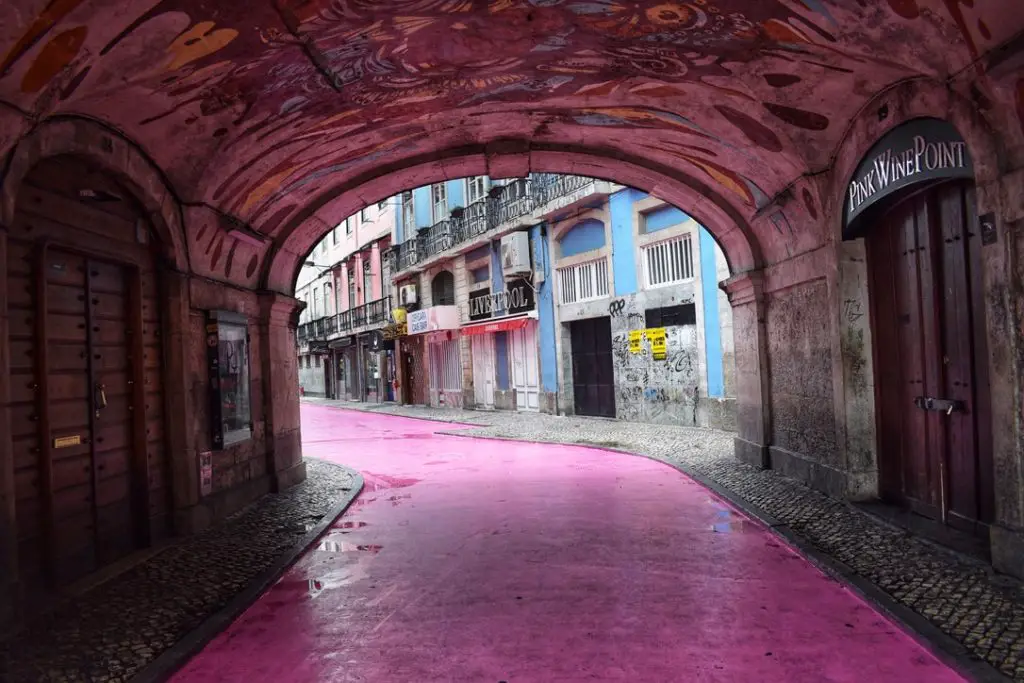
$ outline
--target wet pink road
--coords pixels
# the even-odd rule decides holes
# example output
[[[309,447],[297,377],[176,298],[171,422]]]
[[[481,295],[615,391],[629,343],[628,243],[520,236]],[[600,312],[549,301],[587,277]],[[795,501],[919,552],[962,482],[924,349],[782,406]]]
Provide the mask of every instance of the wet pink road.
[[[320,681],[421,682],[657,681],[774,682],[943,682],[964,680],[842,586],[828,578],[766,531],[672,468],[650,460],[580,447],[510,443],[435,435],[451,425],[303,405],[305,455],[334,460],[362,470],[367,483],[363,493],[322,539],[239,619],[175,676],[176,683],[227,681],[291,683]]]

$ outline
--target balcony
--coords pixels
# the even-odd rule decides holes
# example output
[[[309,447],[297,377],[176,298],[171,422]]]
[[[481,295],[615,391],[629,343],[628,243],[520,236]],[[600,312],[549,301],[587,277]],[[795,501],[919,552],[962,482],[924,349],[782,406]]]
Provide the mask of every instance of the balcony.
[[[479,242],[482,238],[507,229],[539,223],[551,214],[574,207],[586,199],[599,195],[603,198],[612,191],[610,183],[580,176],[540,174],[492,188],[492,194],[460,210],[455,210],[449,218],[417,232],[416,236],[392,247],[384,254],[390,261],[393,274],[417,267],[454,248],[467,249]]]
[[[297,340],[300,345],[312,341],[333,339],[350,334],[357,333],[371,327],[382,326],[390,322],[391,318],[391,297],[387,296],[334,315],[322,317],[300,325],[297,330]]]

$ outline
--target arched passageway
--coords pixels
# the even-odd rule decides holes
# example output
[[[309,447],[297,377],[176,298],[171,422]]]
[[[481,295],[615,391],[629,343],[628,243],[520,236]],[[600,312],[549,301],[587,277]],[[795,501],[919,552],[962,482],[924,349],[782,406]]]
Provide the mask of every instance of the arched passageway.
[[[1019,73],[1023,19],[1012,0],[969,4],[926,0],[846,2],[792,0],[703,2],[363,0],[202,5],[180,0],[112,6],[80,0],[39,5],[16,0],[0,35],[0,151],[4,157],[0,260],[10,272],[21,182],[38,159],[66,153],[88,155],[131,190],[167,254],[162,339],[169,413],[180,421],[167,433],[173,483],[171,526],[180,533],[201,528],[263,493],[302,480],[296,378],[294,278],[311,247],[343,218],[404,189],[461,176],[519,177],[534,171],[608,178],[640,189],[689,211],[721,244],[734,274],[726,284],[735,319],[738,407],[737,456],[758,465],[774,467],[839,497],[861,499],[879,496],[886,426],[878,421],[877,344],[871,345],[871,293],[862,237],[843,240],[844,207],[865,177],[855,174],[871,147],[897,126],[927,116],[951,123],[970,154],[976,204],[965,233],[983,241],[971,279],[986,349],[972,356],[972,367],[987,369],[988,390],[972,375],[971,388],[987,396],[991,416],[970,419],[991,425],[991,452],[994,506],[973,530],[991,537],[994,564],[1014,572],[1024,565],[1024,442],[1018,422],[1024,378],[1019,370],[1022,289],[1016,273],[1024,208],[1018,170],[1024,159],[1024,82]],[[13,441],[0,437],[0,543],[4,557],[17,558]],[[232,375],[244,397],[213,392],[223,380],[208,348],[245,349],[247,372]],[[15,306],[1,277],[0,374],[13,364]],[[0,392],[0,435],[15,418],[13,393]],[[0,585],[14,586],[19,559],[5,565]],[[917,161],[900,156],[903,176],[917,182]],[[891,189],[876,176],[864,187],[888,197]],[[117,252],[113,237],[96,237],[95,247]]]

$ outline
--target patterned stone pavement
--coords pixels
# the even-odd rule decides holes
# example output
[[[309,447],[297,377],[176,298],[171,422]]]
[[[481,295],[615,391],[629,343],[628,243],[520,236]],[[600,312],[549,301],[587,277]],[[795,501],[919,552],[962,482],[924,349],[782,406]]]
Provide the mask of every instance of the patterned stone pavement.
[[[1015,681],[1024,682],[1024,583],[994,573],[986,563],[954,553],[889,525],[844,502],[837,501],[771,471],[761,471],[734,460],[731,434],[712,430],[532,414],[526,419],[517,413],[463,411],[305,399],[342,407],[469,424],[477,427],[463,434],[548,442],[586,444],[629,451],[675,463],[715,483],[772,516],[822,552],[844,564],[903,605],[918,613],[964,646],[972,656],[985,661]]]
[[[113,683],[125,681],[224,606],[261,573],[295,546],[351,490],[355,475],[348,469],[313,459],[307,459],[308,480],[281,494],[267,496],[217,527],[170,546],[115,577],[65,603],[41,621],[0,643],[0,681],[15,683],[100,682]]]

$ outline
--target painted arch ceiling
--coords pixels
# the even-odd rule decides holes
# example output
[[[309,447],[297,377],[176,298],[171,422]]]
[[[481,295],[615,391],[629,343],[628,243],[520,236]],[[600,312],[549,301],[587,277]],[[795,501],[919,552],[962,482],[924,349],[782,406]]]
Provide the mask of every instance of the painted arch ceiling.
[[[947,79],[1020,31],[1024,21],[1018,0],[647,0],[5,0],[0,36],[0,100],[37,119],[57,114],[80,114],[105,121],[136,142],[164,169],[181,198],[213,205],[271,233],[284,215],[368,168],[447,147],[475,144],[506,136],[619,149],[690,172],[722,187],[735,204],[752,208],[802,174],[824,168],[855,113],[873,95],[896,81],[922,76]]]

